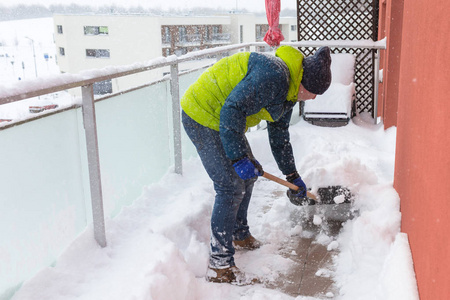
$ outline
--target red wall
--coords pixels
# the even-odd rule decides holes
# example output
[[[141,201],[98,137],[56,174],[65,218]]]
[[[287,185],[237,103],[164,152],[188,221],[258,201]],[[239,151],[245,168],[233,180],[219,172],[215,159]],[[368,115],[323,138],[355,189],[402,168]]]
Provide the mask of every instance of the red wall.
[[[389,0],[387,1],[380,1],[380,14],[379,39],[386,38],[386,50],[381,51],[381,57],[380,68],[383,69],[383,84],[380,84],[379,93],[379,103],[383,103],[379,107],[378,115],[383,117],[385,128],[397,125],[398,93],[400,70],[400,63],[402,43],[403,0],[399,0],[393,1]]]
[[[430,0],[428,1],[404,1],[400,59],[399,64],[397,132],[397,142],[394,185],[401,198],[402,230],[408,234],[412,252],[420,296],[422,300],[438,300],[450,299],[450,126],[450,0]],[[388,64],[396,64],[395,60],[387,60]],[[391,19],[398,13],[392,10]],[[387,94],[393,92],[385,88]],[[390,95],[386,95],[387,103]]]

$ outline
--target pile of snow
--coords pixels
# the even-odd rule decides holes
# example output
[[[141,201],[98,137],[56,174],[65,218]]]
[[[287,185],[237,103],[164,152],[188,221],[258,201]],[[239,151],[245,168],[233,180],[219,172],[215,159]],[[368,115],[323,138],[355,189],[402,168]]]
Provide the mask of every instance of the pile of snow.
[[[108,247],[102,249],[94,242],[92,228],[87,228],[60,257],[54,267],[46,268],[25,283],[15,296],[13,300],[32,299],[62,300],[73,299],[146,300],[153,299],[170,300],[237,299],[246,300],[283,299],[312,300],[317,298],[297,296],[293,297],[261,285],[241,287],[227,284],[207,283],[204,278],[208,261],[210,216],[215,194],[211,183],[199,160],[195,158],[184,163],[182,176],[169,171],[160,182],[145,187],[141,196],[130,206],[125,208],[116,218],[106,221]],[[326,246],[329,251],[338,249],[332,270],[317,270],[317,276],[325,274],[336,280],[338,295],[328,294],[335,299],[384,299],[409,300],[416,299],[413,270],[406,238],[400,231],[399,197],[392,187],[396,128],[384,129],[373,124],[372,119],[357,118],[347,126],[336,128],[316,127],[301,120],[290,129],[298,170],[308,186],[314,189],[328,185],[342,185],[350,188],[355,195],[354,207],[360,210],[359,216],[344,223],[341,234],[336,237],[330,236],[323,230],[315,239]],[[259,249],[250,252],[240,251],[235,256],[237,265],[244,271],[254,273],[266,280],[272,281],[287,273],[293,262],[283,254],[283,248],[293,239],[310,234],[300,221],[292,217],[304,208],[293,206],[285,195],[285,188],[276,183],[260,178],[256,183],[249,211],[249,222],[253,235],[265,244]],[[255,156],[267,171],[281,177],[270,151],[266,130],[259,130],[247,134]],[[319,227],[324,223],[321,216],[317,216],[314,223]]]

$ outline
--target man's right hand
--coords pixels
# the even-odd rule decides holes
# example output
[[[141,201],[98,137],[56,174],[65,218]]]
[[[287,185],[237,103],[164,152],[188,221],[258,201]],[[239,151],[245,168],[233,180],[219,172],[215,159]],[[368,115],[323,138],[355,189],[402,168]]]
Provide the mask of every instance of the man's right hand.
[[[261,176],[265,173],[264,172],[261,165],[260,165],[258,161],[254,160],[252,160],[248,157],[244,157],[233,164],[233,168],[234,167],[236,172],[239,176],[241,179],[246,180],[257,176]]]

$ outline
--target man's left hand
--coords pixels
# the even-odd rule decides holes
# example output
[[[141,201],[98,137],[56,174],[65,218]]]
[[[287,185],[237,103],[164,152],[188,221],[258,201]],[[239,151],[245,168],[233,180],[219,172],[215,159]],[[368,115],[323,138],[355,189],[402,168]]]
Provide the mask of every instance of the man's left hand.
[[[297,172],[294,172],[294,173],[286,177],[288,178],[285,179],[291,183],[297,186],[299,189],[295,191],[296,190],[291,190],[291,194],[295,195],[296,197],[303,198],[307,196],[307,189],[306,185],[300,176]]]

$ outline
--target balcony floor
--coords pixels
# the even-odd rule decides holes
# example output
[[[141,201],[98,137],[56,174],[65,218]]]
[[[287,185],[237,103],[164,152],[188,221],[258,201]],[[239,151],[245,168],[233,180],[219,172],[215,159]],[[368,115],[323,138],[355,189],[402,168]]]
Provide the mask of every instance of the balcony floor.
[[[290,244],[283,250],[284,256],[292,260],[294,263],[286,274],[282,275],[274,282],[267,287],[278,290],[295,297],[300,296],[305,296],[321,298],[328,298],[338,294],[338,290],[329,272],[334,271],[333,261],[333,257],[338,254],[338,249],[328,250],[327,247],[316,242],[316,236],[325,227],[329,236],[337,236],[342,224],[340,221],[328,221],[326,225],[321,228],[311,226],[312,237],[301,237],[292,240]]]

